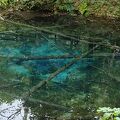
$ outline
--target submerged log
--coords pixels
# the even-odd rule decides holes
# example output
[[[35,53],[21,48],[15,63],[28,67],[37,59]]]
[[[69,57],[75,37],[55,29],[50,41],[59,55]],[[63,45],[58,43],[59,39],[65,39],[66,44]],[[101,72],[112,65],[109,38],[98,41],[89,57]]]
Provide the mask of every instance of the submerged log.
[[[113,53],[94,53],[90,56],[97,57],[112,57],[113,55]],[[115,58],[120,57],[120,53],[114,53],[114,57],[117,57]]]
[[[53,56],[55,55],[47,56],[26,56],[24,57],[25,56],[21,57],[5,56],[1,56],[0,54],[0,58],[6,58],[10,60],[14,60],[19,63],[20,62],[32,60],[43,60],[56,59],[70,59],[79,57],[79,55],[73,55],[75,56],[71,55],[73,56],[69,55],[59,55]]]
[[[79,57],[81,55],[73,55],[75,56],[71,55],[73,56],[69,55],[58,55],[60,56],[56,55],[58,56],[34,56],[22,57],[24,58],[20,57],[22,58],[17,57],[19,58],[16,57],[15,59],[19,59],[19,61],[23,61],[34,60],[43,60],[56,59],[71,59]],[[110,57],[114,54],[112,53],[96,53],[98,54],[95,53],[94,55],[94,53],[88,56],[92,57],[90,56],[95,57]],[[118,54],[115,54],[115,57],[120,57],[120,53],[116,53]],[[12,58],[14,59],[14,57]]]
[[[18,82],[20,83],[13,83],[0,86],[0,89],[3,89],[11,87],[16,87],[20,85],[22,83]]]
[[[42,28],[34,26],[26,24],[16,22],[8,20],[4,20],[5,22],[10,23],[12,24],[21,26],[30,28],[36,30],[40,31],[44,33],[52,34],[63,37],[64,38],[66,38],[72,40],[81,42],[89,44],[93,43],[92,44],[104,46],[114,50],[118,49],[119,51],[120,49],[120,47],[116,45],[112,45],[109,43],[110,44],[104,43],[94,42],[86,41],[86,37],[82,37],[81,35],[80,39],[76,38],[72,36],[66,35],[62,33],[57,32],[55,31],[56,32],[40,27]],[[90,38],[94,40],[96,38]],[[102,40],[104,39],[100,38],[98,38]]]
[[[99,47],[97,46],[94,47],[94,48],[80,56],[76,58],[70,62],[59,69],[53,73],[48,77],[48,79],[41,81],[36,85],[31,88],[30,91],[27,92],[22,95],[23,97],[22,98],[26,100],[28,99],[30,95],[38,89],[42,87],[44,85],[45,85],[55,77],[62,72],[70,67],[82,58],[86,57],[87,55],[91,53],[91,52],[97,48]]]
[[[91,65],[92,67],[107,75],[109,77],[116,81],[119,85],[120,81],[120,78],[116,76],[115,76],[111,73],[109,73],[109,72],[95,66]]]
[[[22,57],[24,58],[20,57],[22,58],[17,57],[19,58],[16,57],[15,59],[19,59],[19,61],[23,61],[34,60],[43,60],[56,59],[65,59],[76,58],[80,56],[78,55],[73,55],[75,56],[71,55],[73,56],[69,55],[55,55],[57,56],[52,55],[50,56],[34,56]],[[15,57],[12,58],[13,60],[14,58]]]
[[[37,99],[33,98],[29,98],[28,101],[35,103],[39,103],[40,104],[45,105],[56,108],[60,110],[68,110],[66,111],[71,110],[69,108],[64,106],[53,103],[47,102],[48,101],[44,101]]]
[[[54,56],[56,55],[46,56],[25,56],[21,57],[23,56],[19,57],[7,56],[0,55],[0,58],[6,58],[10,60],[16,60],[14,61],[20,63],[24,61],[35,60],[43,60],[58,59],[71,59],[79,57],[81,55],[71,55],[67,54],[65,55],[58,55]],[[113,53],[94,53],[92,54],[91,54],[87,57],[109,57],[113,56]],[[119,58],[120,57],[120,53],[116,53],[114,56],[117,58]],[[84,58],[87,59],[91,59],[89,58]]]

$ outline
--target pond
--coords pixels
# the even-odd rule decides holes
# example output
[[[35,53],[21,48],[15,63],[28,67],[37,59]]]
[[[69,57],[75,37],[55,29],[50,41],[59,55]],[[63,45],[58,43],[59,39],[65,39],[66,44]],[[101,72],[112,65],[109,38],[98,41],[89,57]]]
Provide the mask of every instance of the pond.
[[[120,55],[119,48],[114,46],[120,46],[120,31],[112,26],[101,23],[91,22],[82,22],[77,25],[56,25],[50,24],[46,26],[42,27],[33,27],[9,21],[6,22],[0,21],[0,120],[59,120],[68,119],[75,120],[83,118],[86,119],[90,119],[94,117],[98,107],[120,107]],[[24,93],[29,93],[33,87],[37,85],[42,81],[48,80],[57,70],[58,72],[55,76],[33,92],[28,96],[27,100],[23,98]],[[62,67],[66,66],[75,60],[74,64],[70,65],[69,67],[59,71]]]

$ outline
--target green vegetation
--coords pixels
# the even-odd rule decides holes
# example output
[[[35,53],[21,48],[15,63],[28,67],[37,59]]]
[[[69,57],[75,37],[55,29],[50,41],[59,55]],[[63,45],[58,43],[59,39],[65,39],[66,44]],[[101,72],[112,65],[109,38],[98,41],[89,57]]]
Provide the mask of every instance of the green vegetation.
[[[102,107],[104,108],[99,108],[97,111],[98,114],[100,114],[100,120],[120,120],[120,108],[113,108],[113,109],[109,107]]]
[[[91,0],[93,1],[87,0],[1,0],[0,2],[0,6],[3,8],[11,8],[11,7],[15,10],[24,10],[28,9],[35,10],[48,11],[56,14],[60,12],[66,12],[72,14],[77,12],[77,14],[80,13],[86,16],[87,15],[92,14],[106,16],[120,16],[120,1],[118,0],[112,0],[114,1],[108,0]]]

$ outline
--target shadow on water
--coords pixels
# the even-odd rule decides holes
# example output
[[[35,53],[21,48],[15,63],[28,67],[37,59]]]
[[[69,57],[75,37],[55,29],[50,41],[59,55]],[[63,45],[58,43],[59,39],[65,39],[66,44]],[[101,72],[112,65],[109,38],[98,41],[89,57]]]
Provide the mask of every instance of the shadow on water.
[[[70,57],[66,58],[59,58],[49,59],[45,56],[60,56],[67,55],[72,56],[81,55],[88,51],[94,47],[93,41],[106,44],[109,43],[119,45],[119,40],[116,44],[116,42],[120,37],[119,32],[108,26],[98,26],[94,23],[82,23],[78,26],[70,27],[72,26],[58,28],[54,28],[53,32],[54,31],[62,33],[73,36],[77,39],[78,38],[82,39],[89,41],[88,43],[84,42],[75,42],[70,39],[59,36],[38,31],[28,28],[22,26],[16,25],[0,22],[0,84],[0,119],[3,120],[13,119],[18,120],[48,120],[79,119],[82,117],[89,119],[94,116],[96,108],[105,106],[108,107],[120,107],[119,101],[120,99],[120,58],[118,50],[114,50],[104,46],[99,46],[96,50],[92,51],[89,55],[81,59],[75,64],[58,75],[40,89],[33,93],[29,100],[25,102],[25,101],[21,99],[21,95],[25,92],[29,91],[33,86],[37,84],[41,81],[46,79],[54,72],[75,58]],[[102,40],[97,41],[96,38],[102,37]],[[40,57],[44,57],[44,59],[37,59]],[[25,59],[25,57],[29,58],[31,59]]]

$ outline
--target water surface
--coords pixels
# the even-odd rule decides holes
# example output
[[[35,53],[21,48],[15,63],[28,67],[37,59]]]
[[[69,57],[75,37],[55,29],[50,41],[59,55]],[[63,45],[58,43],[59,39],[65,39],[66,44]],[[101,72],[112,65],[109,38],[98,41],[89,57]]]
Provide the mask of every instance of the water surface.
[[[95,114],[95,110],[99,107],[120,107],[120,61],[119,50],[104,46],[100,46],[88,55],[81,59],[68,69],[62,72],[54,78],[47,84],[40,89],[33,93],[29,100],[26,103],[21,97],[23,93],[27,92],[34,86],[40,82],[40,81],[45,80],[53,73],[60,68],[71,61],[75,58],[54,59],[35,60],[25,60],[22,58],[29,57],[40,57],[64,55],[68,55],[72,56],[79,55],[79,56],[91,50],[95,45],[93,42],[98,42],[104,44],[120,45],[119,38],[120,38],[119,31],[109,26],[92,23],[82,23],[78,26],[70,26],[58,28],[50,28],[50,31],[53,31],[70,35],[83,41],[79,42],[75,42],[70,39],[58,36],[30,28],[4,22],[0,22],[0,88],[0,120],[6,120],[10,119],[15,120],[28,120],[33,119],[37,120],[60,119],[76,119],[82,116],[91,115]],[[87,43],[82,40],[84,40],[92,43]]]

